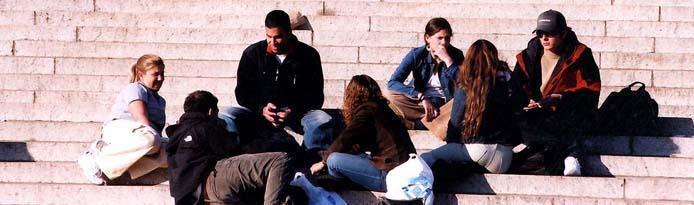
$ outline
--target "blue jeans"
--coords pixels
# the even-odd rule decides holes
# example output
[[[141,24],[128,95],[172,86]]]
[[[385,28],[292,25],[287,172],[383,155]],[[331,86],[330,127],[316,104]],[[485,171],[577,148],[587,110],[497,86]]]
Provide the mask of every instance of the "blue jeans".
[[[331,125],[332,117],[322,110],[311,110],[304,114],[300,121],[301,128],[304,135],[303,145],[308,149],[316,148],[323,149],[327,149],[333,141],[332,132],[333,134],[333,128]],[[239,121],[244,118],[249,119],[253,114],[251,110],[243,107],[228,107],[219,111],[218,117],[226,122],[226,129],[231,132],[238,132],[240,124]],[[293,124],[291,121],[287,124]]]
[[[329,155],[326,163],[328,168],[328,172],[332,176],[340,178],[345,177],[371,191],[386,191],[386,186],[385,179],[388,172],[377,169],[369,159],[366,154],[355,155],[335,152],[334,152]]]

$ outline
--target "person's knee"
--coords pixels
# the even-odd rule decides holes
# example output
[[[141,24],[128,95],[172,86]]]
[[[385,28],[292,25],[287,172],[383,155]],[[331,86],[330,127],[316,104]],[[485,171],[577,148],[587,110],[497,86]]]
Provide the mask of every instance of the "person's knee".
[[[249,109],[244,107],[240,107],[230,106],[231,107],[227,107],[220,109],[218,116],[219,115],[221,118],[222,116],[227,117],[233,119],[237,119],[237,118],[252,114],[252,111]]]
[[[316,127],[320,126],[329,122],[333,119],[332,118],[331,116],[325,112],[321,110],[312,110],[308,112],[302,117],[301,122],[302,126],[307,127],[311,126]]]
[[[347,154],[333,152],[335,153],[331,153],[326,160],[326,165],[329,171],[332,173],[338,170],[339,165],[343,163],[344,163],[344,155],[346,155]]]
[[[221,109],[219,113],[218,114],[218,118],[223,120],[226,124],[227,125],[225,129],[230,132],[238,132],[239,130],[239,120],[243,120],[244,119],[249,118],[252,112],[248,109],[243,107],[227,107],[222,109]]]
[[[436,159],[434,157],[431,152],[427,152],[420,155],[420,158],[430,167],[432,167],[436,161]]]

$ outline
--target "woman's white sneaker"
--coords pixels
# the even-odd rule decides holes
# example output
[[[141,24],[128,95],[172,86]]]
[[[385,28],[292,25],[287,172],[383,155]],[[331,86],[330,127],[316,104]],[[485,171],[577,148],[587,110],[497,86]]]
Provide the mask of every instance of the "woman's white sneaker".
[[[78,158],[77,162],[83,174],[87,179],[90,183],[98,185],[104,184],[103,173],[98,167],[96,162],[95,155],[99,152],[97,146],[99,142],[98,140],[90,145],[87,151],[83,152],[79,158]]]

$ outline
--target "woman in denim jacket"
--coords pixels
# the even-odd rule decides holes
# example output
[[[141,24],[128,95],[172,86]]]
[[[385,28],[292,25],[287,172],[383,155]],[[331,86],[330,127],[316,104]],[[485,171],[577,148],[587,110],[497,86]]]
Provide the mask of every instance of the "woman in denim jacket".
[[[438,125],[445,125],[450,115],[450,102],[453,98],[456,78],[460,64],[463,60],[463,52],[449,44],[453,33],[449,22],[443,18],[433,18],[426,24],[424,37],[425,45],[411,50],[406,56],[390,78],[387,84],[389,93],[388,98],[392,102],[391,107],[398,115],[404,119],[410,129],[414,121],[423,119],[424,124],[441,139],[445,133],[445,128],[441,129]],[[406,85],[405,81],[411,73],[412,79]]]

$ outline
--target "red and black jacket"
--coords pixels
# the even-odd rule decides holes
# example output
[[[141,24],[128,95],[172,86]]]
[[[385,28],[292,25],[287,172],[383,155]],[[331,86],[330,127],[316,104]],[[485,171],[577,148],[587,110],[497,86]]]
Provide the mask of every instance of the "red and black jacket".
[[[574,32],[569,29],[557,64],[543,91],[540,91],[542,75],[541,60],[544,50],[538,38],[531,39],[527,48],[516,56],[517,62],[512,77],[519,90],[517,94],[519,103],[527,105],[530,99],[540,103],[542,98],[553,94],[562,94],[561,100],[556,104],[543,108],[539,114],[532,116],[554,120],[560,120],[564,122],[564,126],[573,124],[575,126],[590,126],[595,119],[601,86],[599,69],[594,59],[591,49],[579,42]],[[586,129],[592,129],[589,127],[582,127]]]

